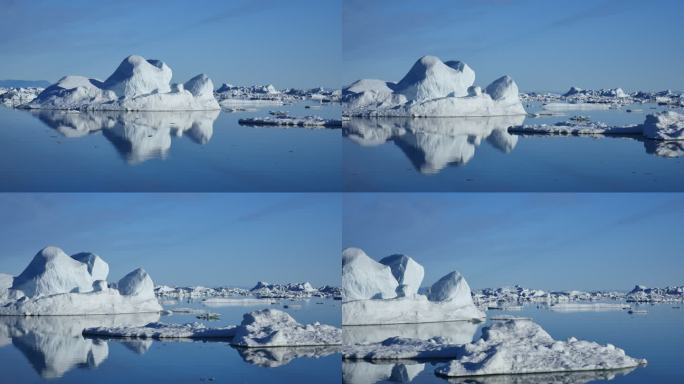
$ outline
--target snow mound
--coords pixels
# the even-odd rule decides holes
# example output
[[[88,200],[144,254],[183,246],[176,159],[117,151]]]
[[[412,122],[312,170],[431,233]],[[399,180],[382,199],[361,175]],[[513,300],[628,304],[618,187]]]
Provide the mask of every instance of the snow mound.
[[[0,315],[73,315],[159,312],[163,309],[155,298],[153,281],[141,268],[130,273],[119,281],[116,288],[111,288],[107,282],[108,266],[99,256],[89,253],[79,253],[71,257],[65,254],[60,248],[49,246],[38,252],[23,272],[12,280],[11,287],[0,292]]]
[[[296,346],[341,345],[341,329],[328,325],[322,325],[318,323],[303,325],[299,323],[286,312],[272,309],[265,309],[244,314],[242,323],[236,328],[234,338],[231,342],[232,345],[252,348],[263,347]]]
[[[397,84],[371,79],[358,81],[345,88],[343,95],[345,106],[345,113],[352,116],[431,117],[494,116],[524,115],[525,111],[519,98],[517,84],[508,76],[504,76],[494,81],[482,92],[481,88],[474,86],[475,73],[469,66],[459,61],[442,62],[439,58],[432,56],[424,56],[418,60],[404,77]]]
[[[371,299],[379,299],[395,297],[398,283],[392,274],[391,268],[375,261],[368,256],[363,250],[356,248],[348,248],[343,251],[342,258],[342,286],[343,300],[347,301]]]
[[[594,342],[582,341],[572,338],[565,341],[556,341],[537,324],[531,321],[508,320],[483,328],[481,340],[465,345],[458,359],[437,368],[436,373],[441,376],[454,377],[480,376],[485,375],[543,373],[573,371],[594,371],[620,369],[634,367],[647,363],[642,359],[637,359],[627,356],[623,350],[610,344],[604,346]]]
[[[93,327],[84,329],[82,333],[86,336],[113,337],[122,338],[147,338],[154,339],[177,338],[203,339],[208,338],[233,338],[235,331],[235,326],[230,326],[218,328],[211,328],[201,323],[197,322],[182,324],[167,324],[159,322],[155,322],[138,327]]]
[[[461,320],[482,320],[486,315],[474,305],[469,287],[463,278],[456,272],[452,272],[441,279],[430,289],[435,291],[429,296],[418,294],[415,284],[421,285],[423,269],[417,262],[405,256],[391,256],[385,260],[392,268],[376,262],[358,248],[348,248],[343,253],[343,271],[342,276],[343,286],[342,325],[366,325],[409,324]],[[397,278],[406,283],[400,285]]]
[[[396,254],[384,258],[380,260],[380,263],[386,265],[390,268],[393,275],[399,284],[403,296],[413,296],[417,293],[424,277],[424,268],[407,255]]]
[[[213,84],[207,76],[199,75],[182,84],[171,84],[172,71],[164,62],[157,60],[148,60],[138,55],[132,55],[124,59],[112,75],[103,82],[81,76],[66,76],[40,93],[35,99],[20,107],[29,109],[90,110],[164,111],[181,110],[217,110],[221,108],[213,95]]]

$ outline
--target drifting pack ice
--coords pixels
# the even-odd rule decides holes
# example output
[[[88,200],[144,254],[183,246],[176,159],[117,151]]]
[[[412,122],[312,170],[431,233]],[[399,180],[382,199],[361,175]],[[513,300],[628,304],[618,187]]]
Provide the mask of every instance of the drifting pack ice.
[[[129,273],[116,283],[111,284],[106,281],[109,270],[108,264],[97,255],[90,253],[79,253],[68,257],[60,248],[49,246],[37,253],[31,262],[21,274],[12,278],[10,286],[7,278],[3,278],[4,282],[0,288],[0,315],[83,315],[137,313],[153,313],[163,310],[154,294],[154,285],[152,280],[144,270],[139,268]]]
[[[486,315],[473,304],[470,287],[464,278],[457,272],[450,272],[432,285],[426,295],[418,294],[424,275],[423,267],[407,255],[391,255],[377,262],[357,248],[349,248],[343,251],[342,292],[343,297],[342,310],[342,325],[367,325],[404,324],[462,320],[482,320]]]
[[[206,75],[202,74],[196,76],[184,83],[170,83],[172,76],[172,69],[160,60],[149,60],[137,55],[131,55],[123,60],[114,73],[104,81],[75,75],[66,76],[44,90],[32,101],[21,106],[20,108],[35,109],[83,110],[167,111],[180,110],[218,110],[220,107],[214,96],[213,82]]]
[[[467,64],[459,61],[442,62],[439,58],[432,56],[424,56],[417,61],[400,82],[396,83],[373,79],[364,79],[356,81],[343,90],[343,102],[345,102],[345,112],[352,116],[456,117],[471,116],[502,116],[526,114],[519,97],[518,87],[511,77],[506,75],[494,81],[484,89],[474,85],[475,73]]]

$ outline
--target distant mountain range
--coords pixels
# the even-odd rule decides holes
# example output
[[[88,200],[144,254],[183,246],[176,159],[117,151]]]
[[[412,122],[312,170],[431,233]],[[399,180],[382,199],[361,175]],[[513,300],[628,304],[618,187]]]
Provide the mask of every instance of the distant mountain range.
[[[39,87],[44,88],[49,86],[53,83],[45,80],[14,80],[8,79],[6,80],[0,80],[0,87],[6,87],[4,88],[15,87]]]

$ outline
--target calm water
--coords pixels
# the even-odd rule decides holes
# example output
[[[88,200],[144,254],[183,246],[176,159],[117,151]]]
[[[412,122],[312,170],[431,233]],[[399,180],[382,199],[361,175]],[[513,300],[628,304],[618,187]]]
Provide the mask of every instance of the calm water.
[[[684,142],[657,142],[634,137],[610,138],[539,136],[522,136],[510,134],[504,128],[516,124],[538,124],[564,121],[575,115],[589,116],[592,120],[615,124],[631,124],[642,123],[646,115],[664,108],[648,104],[623,107],[618,110],[586,111],[568,111],[562,116],[532,118],[528,117],[402,119],[353,119],[344,127],[342,149],[344,161],[343,167],[344,189],[351,191],[684,191],[684,158],[667,156],[684,155]],[[538,111],[540,106],[533,104],[525,108],[530,112]],[[641,110],[641,112],[626,113],[627,108]]]
[[[328,347],[246,349],[237,349],[221,341],[165,341],[86,338],[81,335],[83,328],[97,326],[143,325],[152,321],[179,323],[198,321],[193,314],[176,314],[161,317],[155,313],[145,315],[37,317],[0,317],[0,360],[2,368],[2,383],[158,383],[198,383],[205,382],[228,383],[275,383],[292,382],[341,383],[340,355]],[[204,307],[198,302],[173,304],[165,301],[164,308],[185,307],[201,308],[221,314],[221,320],[205,322],[215,327],[239,323],[243,313],[267,307],[285,310],[301,323],[319,322],[340,326],[340,301],[315,298],[307,301],[282,301],[277,305],[261,306]],[[284,309],[283,304],[302,306]]]
[[[284,110],[295,116],[313,115],[340,119],[340,105],[322,105],[320,109],[305,109],[307,103],[259,109],[255,112],[222,112],[72,113],[61,111],[26,111],[0,108],[0,191],[237,191],[341,191],[341,167],[340,130],[320,129],[239,126],[239,118],[267,115],[269,110]]]
[[[520,311],[511,312],[501,311],[488,311],[488,317],[506,315],[529,317],[542,326],[553,338],[563,340],[573,336],[579,339],[594,341],[604,344],[611,343],[625,350],[628,355],[638,358],[645,358],[649,361],[647,366],[625,371],[620,371],[610,374],[598,372],[544,375],[497,376],[472,380],[449,380],[454,383],[506,384],[517,383],[545,383],[554,382],[572,384],[595,382],[604,382],[614,374],[616,376],[609,383],[673,383],[684,382],[684,372],[681,368],[681,355],[684,344],[684,330],[681,325],[684,320],[684,310],[675,308],[670,304],[640,306],[649,312],[645,315],[630,315],[625,311],[591,312],[557,312],[533,305],[527,305]],[[344,382],[350,384],[392,382],[431,383],[446,383],[450,381],[434,375],[434,368],[442,362],[427,362],[403,361],[399,363],[377,364],[366,362],[350,362],[344,361],[343,366]],[[479,339],[481,326],[462,321],[461,326],[450,324],[443,325],[450,328],[444,334],[457,335],[455,340]],[[395,330],[395,335],[416,334],[413,329],[407,330]],[[431,329],[425,336],[432,337],[440,333]],[[349,327],[344,327],[345,338]],[[363,331],[355,330],[358,334]]]

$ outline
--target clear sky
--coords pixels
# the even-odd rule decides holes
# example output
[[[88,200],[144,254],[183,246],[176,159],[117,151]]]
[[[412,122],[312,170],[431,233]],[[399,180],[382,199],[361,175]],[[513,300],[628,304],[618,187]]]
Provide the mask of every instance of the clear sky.
[[[550,290],[559,289],[605,289],[628,290],[638,283],[650,286],[683,285],[684,256],[681,243],[681,227],[684,216],[684,194],[517,194],[513,193],[495,194],[390,194],[346,194],[343,199],[344,222],[343,227],[343,245],[361,247],[376,260],[394,253],[408,254],[426,268],[425,285],[429,285],[451,270],[459,270],[473,288],[511,286],[517,284],[530,288]]]
[[[217,86],[224,82],[240,85],[273,83],[277,87],[339,87],[341,62],[341,0],[236,0],[224,1],[202,0],[185,1],[169,0],[84,0],[62,1],[40,0],[0,0],[0,53],[0,79],[18,79],[55,81],[67,74],[81,75],[103,79],[110,75],[127,55],[134,54],[165,61],[174,71],[174,81],[182,82],[199,73],[207,73]]]
[[[98,254],[110,265],[109,281],[116,281],[135,268],[144,267],[156,283],[186,285],[227,286],[251,286],[259,280],[274,282],[290,282],[309,281],[316,286],[340,284],[341,199],[339,194],[116,194],[6,194],[0,194],[0,210],[4,223],[0,228],[0,271],[17,275],[26,267],[34,255],[46,245],[57,245],[70,255],[84,250]]]
[[[343,84],[362,78],[376,78],[397,82],[420,56],[431,54],[446,60],[463,60],[476,71],[476,85],[485,86],[505,73],[511,75],[522,90],[566,91],[572,84],[585,88],[603,88],[622,87],[628,90],[658,90],[667,89],[684,90],[684,77],[680,74],[684,63],[682,44],[681,19],[684,14],[684,0],[597,0],[593,1],[495,0],[466,1],[462,0],[345,0],[343,6]]]

